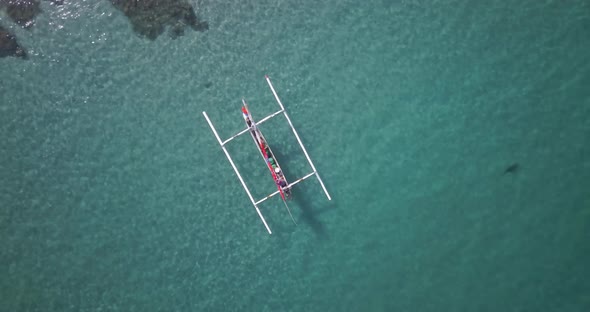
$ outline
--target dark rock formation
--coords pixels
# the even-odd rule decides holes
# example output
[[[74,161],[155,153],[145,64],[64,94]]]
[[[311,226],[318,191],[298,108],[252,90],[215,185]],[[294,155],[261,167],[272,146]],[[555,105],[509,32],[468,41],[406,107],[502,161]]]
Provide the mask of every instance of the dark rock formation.
[[[8,16],[14,21],[20,25],[24,27],[31,27],[34,23],[34,17],[41,12],[39,0],[0,0],[0,8],[5,9]]]
[[[0,9],[4,9],[9,17],[14,21],[20,25],[26,28],[32,26],[34,22],[35,17],[41,12],[39,0],[0,0]],[[59,5],[63,4],[63,0],[46,0],[54,4]]]
[[[111,0],[112,4],[126,15],[130,21],[135,32],[153,41],[169,27],[170,35],[175,38],[184,34],[184,29],[188,26],[197,31],[204,31],[208,29],[207,22],[198,20],[192,6],[185,0]]]
[[[25,50],[20,46],[18,44],[15,36],[6,29],[0,26],[0,57],[13,56],[25,58],[27,57]]]

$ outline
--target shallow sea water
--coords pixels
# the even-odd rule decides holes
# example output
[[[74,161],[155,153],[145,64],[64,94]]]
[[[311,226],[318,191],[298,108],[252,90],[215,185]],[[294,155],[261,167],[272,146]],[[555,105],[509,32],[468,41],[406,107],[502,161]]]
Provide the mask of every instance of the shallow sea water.
[[[153,42],[135,36],[127,19],[107,1],[69,1],[59,7],[42,2],[43,12],[29,31],[17,27],[1,14],[0,23],[12,30],[29,52],[29,59],[0,58],[0,311],[588,311],[590,307],[590,146],[590,6],[587,1],[364,1],[195,1],[197,15],[210,23],[206,33],[188,31],[175,41],[164,34]],[[294,226],[278,197],[260,205],[274,234],[268,235],[200,112],[207,111],[223,139],[243,129],[239,100],[245,96],[256,119],[278,110],[263,75],[268,74],[334,200],[328,202],[316,180],[297,185],[290,205],[298,225]],[[310,170],[284,119],[278,117],[260,126],[291,181]],[[260,199],[275,188],[249,137],[242,136],[228,146],[254,196]],[[517,171],[505,174],[506,167],[518,163]]]

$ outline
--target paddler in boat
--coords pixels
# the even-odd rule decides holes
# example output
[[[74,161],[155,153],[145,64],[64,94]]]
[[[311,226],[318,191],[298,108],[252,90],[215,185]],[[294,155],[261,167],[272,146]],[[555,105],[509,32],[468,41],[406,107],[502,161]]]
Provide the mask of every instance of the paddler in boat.
[[[246,120],[246,122],[249,128],[253,127],[252,126],[252,122],[248,113],[247,109],[244,107],[242,107],[242,111],[244,116]]]
[[[277,181],[277,183],[278,185],[288,198],[291,195],[290,190],[291,192],[290,188],[287,188],[288,185],[284,178],[282,178]]]
[[[286,187],[287,185],[287,183],[284,178],[278,178],[277,181],[277,185],[278,185],[282,188]],[[277,166],[277,168],[275,168],[275,172],[277,173],[277,176],[280,172],[280,170]]]
[[[281,169],[277,166],[278,167],[274,167],[274,171],[276,175],[278,178],[277,184],[281,186],[281,187],[285,187],[287,184],[285,180],[285,178],[282,172],[281,173]]]
[[[277,184],[283,191],[287,196],[290,196],[290,189],[286,188],[288,185],[279,167],[275,167],[274,169],[275,173],[279,178],[277,180]]]
[[[263,141],[260,143],[261,149],[265,151],[267,156],[268,156],[269,160],[274,157],[272,156],[274,155],[272,155],[268,146],[265,141]]]

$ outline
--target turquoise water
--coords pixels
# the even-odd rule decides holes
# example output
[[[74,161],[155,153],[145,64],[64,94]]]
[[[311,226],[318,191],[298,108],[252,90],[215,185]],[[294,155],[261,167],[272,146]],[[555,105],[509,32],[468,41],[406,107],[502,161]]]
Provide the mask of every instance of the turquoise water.
[[[43,12],[29,31],[16,27],[2,14],[0,22],[11,29],[28,50],[30,59],[0,58],[0,311],[589,311],[590,302],[590,68],[590,6],[587,1],[239,1],[194,1],[198,16],[210,22],[208,32],[189,32],[175,41],[164,35],[152,42],[135,36],[127,19],[107,1],[68,1],[61,7],[42,2]],[[260,206],[274,234],[268,235],[200,112],[207,111],[223,139],[243,129],[239,100],[245,96],[255,117],[260,118],[278,110],[263,77],[269,74],[334,200],[327,201],[317,181],[310,180],[297,186],[290,206],[299,225],[294,226],[277,197]],[[261,127],[291,181],[310,171],[284,119],[275,118]],[[228,146],[255,197],[260,198],[275,188],[249,137],[242,136]],[[516,162],[519,170],[504,174],[505,169]]]

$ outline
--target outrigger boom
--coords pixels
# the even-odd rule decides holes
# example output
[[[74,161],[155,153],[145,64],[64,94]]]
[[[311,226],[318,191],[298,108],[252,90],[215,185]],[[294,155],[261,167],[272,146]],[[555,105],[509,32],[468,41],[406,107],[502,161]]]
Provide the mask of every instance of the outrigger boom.
[[[265,78],[274,96],[281,109],[274,113],[265,117],[258,122],[254,122],[248,110],[246,102],[242,99],[243,105],[242,111],[247,125],[246,129],[241,131],[227,139],[222,141],[206,112],[202,111],[204,116],[243,187],[261,220],[269,234],[273,234],[258,206],[259,204],[280,193],[291,218],[295,222],[288,207],[286,200],[290,197],[291,188],[295,185],[308,178],[315,175],[329,201],[332,200],[303,144],[271,82],[269,77],[265,74]],[[278,164],[278,162],[257,126],[280,114],[284,115],[302,150],[313,172],[307,174],[291,183],[287,183],[286,179]],[[274,179],[277,185],[278,190],[257,201],[254,199],[225,146],[228,143],[237,137],[248,132],[250,132],[261,154],[269,168]]]

